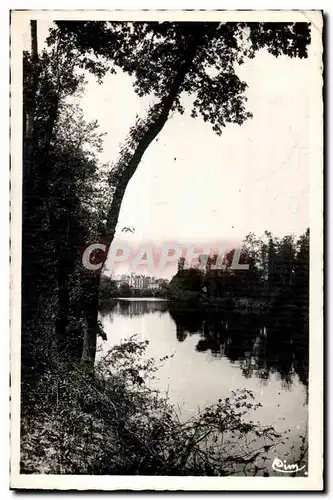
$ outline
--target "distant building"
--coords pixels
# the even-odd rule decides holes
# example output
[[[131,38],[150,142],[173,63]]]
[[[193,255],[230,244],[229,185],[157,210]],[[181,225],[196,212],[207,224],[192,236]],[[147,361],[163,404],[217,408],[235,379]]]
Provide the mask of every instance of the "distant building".
[[[117,288],[121,288],[120,287],[122,283],[127,283],[131,288],[135,289],[144,290],[142,289],[151,290],[158,290],[164,288],[168,284],[168,280],[164,279],[158,279],[155,277],[153,277],[132,273],[129,275],[124,274],[120,275],[116,275],[112,276],[112,280],[116,283]]]
[[[134,273],[132,273],[129,280],[129,284],[132,288],[139,289],[144,289],[145,287],[145,283],[146,277],[143,275],[137,275]]]
[[[159,288],[158,279],[157,281],[155,277],[147,277],[146,285],[147,289],[151,290],[155,290]]]

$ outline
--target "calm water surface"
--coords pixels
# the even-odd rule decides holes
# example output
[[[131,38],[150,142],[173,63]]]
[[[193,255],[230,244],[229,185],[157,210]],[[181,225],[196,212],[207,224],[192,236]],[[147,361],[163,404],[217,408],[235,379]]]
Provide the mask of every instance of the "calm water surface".
[[[290,320],[282,314],[278,321],[271,324],[263,324],[261,319],[247,315],[230,315],[226,316],[221,313],[206,313],[195,310],[185,310],[177,308],[165,301],[154,299],[121,299],[112,310],[99,316],[109,339],[101,344],[102,352],[134,334],[141,340],[148,340],[147,356],[157,358],[172,354],[172,358],[168,359],[158,372],[158,377],[153,386],[163,392],[167,391],[172,403],[178,407],[181,418],[186,419],[205,406],[229,395],[230,391],[245,388],[253,391],[256,401],[262,404],[253,417],[264,425],[273,424],[277,431],[288,431],[289,439],[274,455],[287,457],[289,462],[298,456],[301,435],[306,434],[307,424],[307,342]]]

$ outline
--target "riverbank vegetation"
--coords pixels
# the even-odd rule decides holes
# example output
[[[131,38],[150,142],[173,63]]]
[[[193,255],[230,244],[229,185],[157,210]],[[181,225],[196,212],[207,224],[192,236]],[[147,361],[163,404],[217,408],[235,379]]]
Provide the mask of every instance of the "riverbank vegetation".
[[[105,361],[95,366],[97,335],[106,338],[98,318],[102,267],[93,272],[82,265],[82,255],[88,246],[99,241],[106,245],[106,252],[95,252],[90,262],[103,265],[114,238],[124,194],[148,147],[157,137],[173,112],[184,112],[181,97],[184,92],[194,97],[191,115],[209,122],[218,135],[228,123],[241,124],[252,115],[245,108],[245,83],[238,78],[234,67],[264,47],[275,56],[306,57],[310,34],[308,23],[282,23],[272,29],[267,23],[125,23],[57,21],[44,47],[37,47],[37,21],[31,21],[31,48],[23,54],[23,196],[22,219],[21,444],[21,472],[121,474],[131,473],[196,474],[230,474],[239,463],[252,467],[259,456],[232,451],[224,446],[226,433],[237,439],[247,436],[258,438],[260,450],[264,451],[279,440],[272,429],[261,429],[251,422],[243,423],[241,411],[252,410],[254,404],[239,393],[229,400],[222,400],[187,423],[179,423],[168,402],[160,399],[134,376],[131,355],[142,349],[131,344],[114,351]],[[121,71],[133,78],[133,89],[139,96],[152,95],[155,103],[132,126],[115,162],[105,165],[100,160],[103,138],[96,121],[87,122],[80,106],[80,97],[84,91],[87,75],[96,77],[100,83],[107,73]],[[240,43],[243,33],[247,33],[248,43]]]
[[[298,239],[293,235],[289,235],[279,238],[266,231],[264,236],[260,238],[251,233],[244,239],[240,254],[239,264],[248,264],[248,269],[233,269],[234,249],[226,253],[222,262],[223,268],[213,269],[218,257],[217,254],[209,256],[205,255],[200,256],[196,266],[186,269],[185,259],[180,259],[177,272],[171,281],[168,290],[168,297],[175,302],[191,303],[203,308],[213,308],[228,311],[235,310],[239,312],[262,314],[270,314],[286,307],[295,315],[301,315],[305,323],[308,318],[309,296],[309,248],[310,232],[308,228]]]
[[[78,474],[212,475],[219,476],[234,474],[246,475],[269,474],[265,463],[268,452],[289,438],[275,432],[274,427],[258,425],[255,421],[255,411],[259,404],[255,402],[251,391],[230,392],[230,396],[219,400],[213,405],[207,407],[187,421],[182,421],[167,397],[150,388],[146,382],[152,379],[163,359],[157,363],[143,356],[147,342],[139,342],[133,337],[110,350],[96,365],[94,377],[79,366],[60,359],[54,360],[54,366],[48,369],[39,380],[29,403],[35,407],[33,412],[25,405],[22,410],[21,473]]]

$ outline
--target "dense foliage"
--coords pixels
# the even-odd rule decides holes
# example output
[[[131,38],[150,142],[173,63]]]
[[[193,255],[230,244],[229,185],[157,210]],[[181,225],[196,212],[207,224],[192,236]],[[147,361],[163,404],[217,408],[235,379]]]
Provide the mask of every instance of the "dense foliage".
[[[241,124],[252,115],[246,108],[245,84],[237,75],[237,67],[263,47],[275,56],[306,57],[310,37],[309,24],[233,23],[147,23],[59,22],[50,34],[47,47],[40,51],[37,45],[37,22],[31,21],[31,51],[23,54],[23,201],[22,226],[22,409],[23,469],[28,472],[36,471],[39,466],[27,463],[29,453],[51,454],[47,472],[148,471],[150,462],[136,462],[153,447],[153,419],[147,420],[146,405],[150,412],[156,403],[159,422],[168,420],[160,402],[153,403],[152,393],[128,390],[125,377],[99,373],[97,367],[93,376],[98,334],[103,335],[98,318],[98,308],[101,272],[89,272],[81,263],[82,252],[89,244],[102,241],[109,247],[113,240],[124,193],[146,150],[162,129],[172,112],[184,112],[182,97],[186,94],[193,97],[191,112],[193,117],[200,116],[211,124],[218,135],[229,122]],[[120,70],[132,76],[135,90],[140,96],[151,94],[154,103],[144,117],[138,117],[120,151],[118,161],[111,165],[102,165],[98,158],[103,141],[96,122],[86,123],[79,104],[80,94],[84,89],[86,71],[92,72],[101,82],[106,72]],[[196,447],[204,420],[206,425],[213,411],[213,424],[222,414],[233,411],[224,401],[194,425],[176,432],[174,436],[183,462],[177,464],[171,456],[171,434],[161,438],[165,451],[149,451],[159,472],[176,470],[180,473],[203,473],[203,461]],[[302,288],[307,276],[304,270],[308,241],[304,238],[294,268],[294,285]],[[122,423],[134,417],[139,444],[133,448],[133,428],[118,436],[119,428],[113,423],[118,411]],[[209,461],[212,475],[228,471],[227,454],[222,462],[221,455]],[[117,457],[115,465],[111,458],[116,446],[124,448],[128,454]],[[238,416],[233,413],[230,422],[239,425]],[[107,252],[99,259],[105,262]]]
[[[254,421],[255,411],[260,405],[254,402],[251,391],[240,390],[206,408],[187,421],[181,420],[167,398],[153,390],[144,382],[153,378],[162,360],[157,364],[151,359],[143,356],[147,342],[138,342],[134,337],[112,349],[97,362],[94,379],[78,365],[72,365],[69,370],[64,361],[59,360],[55,369],[46,371],[39,381],[33,400],[36,412],[32,414],[23,407],[23,433],[21,459],[21,473],[82,474],[207,475],[212,476],[270,474],[265,462],[269,452],[288,439],[288,435],[277,434],[273,427],[260,425]],[[235,441],[241,445],[235,447]]]
[[[239,23],[197,22],[119,22],[115,23],[103,22],[58,21],[57,25],[65,40],[75,46],[81,54],[83,66],[96,72],[96,56],[99,63],[98,69],[103,71],[120,69],[134,77],[134,89],[140,96],[151,94],[164,103],[172,93],[171,109],[184,113],[181,97],[184,92],[194,97],[190,115],[194,117],[201,115],[204,120],[211,123],[214,131],[220,135],[227,123],[236,123],[241,124],[252,115],[245,107],[246,99],[245,95],[246,83],[240,80],[237,74],[237,66],[243,64],[246,58],[253,58],[259,49],[265,48],[276,57],[283,54],[292,57],[307,58],[307,46],[310,41],[309,23]]]
[[[278,238],[266,231],[263,238],[258,238],[251,232],[244,240],[239,257],[239,264],[248,264],[248,269],[233,269],[234,255],[238,259],[234,249],[226,253],[219,269],[214,269],[218,258],[217,254],[200,256],[198,263],[187,269],[185,258],[181,258],[178,265],[178,271],[171,281],[168,292],[170,298],[176,300],[186,300],[210,302],[217,298],[224,299],[224,303],[230,308],[238,299],[246,299],[271,306],[278,302],[297,306],[307,318],[308,310],[309,276],[309,244],[310,232],[308,228],[305,233],[297,240],[293,234]]]

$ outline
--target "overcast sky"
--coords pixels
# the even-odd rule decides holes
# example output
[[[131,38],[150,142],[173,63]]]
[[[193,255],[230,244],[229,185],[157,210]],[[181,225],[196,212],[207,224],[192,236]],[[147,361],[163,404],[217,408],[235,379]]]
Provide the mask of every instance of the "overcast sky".
[[[148,148],[138,169],[130,182],[124,198],[119,220],[117,234],[121,239],[127,238],[129,242],[152,241],[159,243],[170,240],[195,243],[240,240],[250,231],[260,235],[267,229],[280,236],[291,232],[299,234],[309,225],[308,212],[309,171],[311,158],[310,143],[311,119],[310,115],[311,81],[317,68],[315,58],[302,60],[285,57],[275,58],[263,50],[239,68],[238,75],[247,82],[248,109],[255,116],[242,126],[228,124],[221,137],[216,136],[209,125],[200,118],[192,119],[188,113],[171,117],[154,143]],[[133,90],[131,77],[121,73],[105,77],[103,84],[99,85],[90,77],[81,105],[87,120],[98,119],[101,132],[106,132],[102,160],[106,162],[114,160],[118,150],[137,114],[142,115],[150,100],[137,97]],[[40,39],[44,37],[48,25],[39,21]],[[119,231],[126,225],[136,228],[133,235]]]

